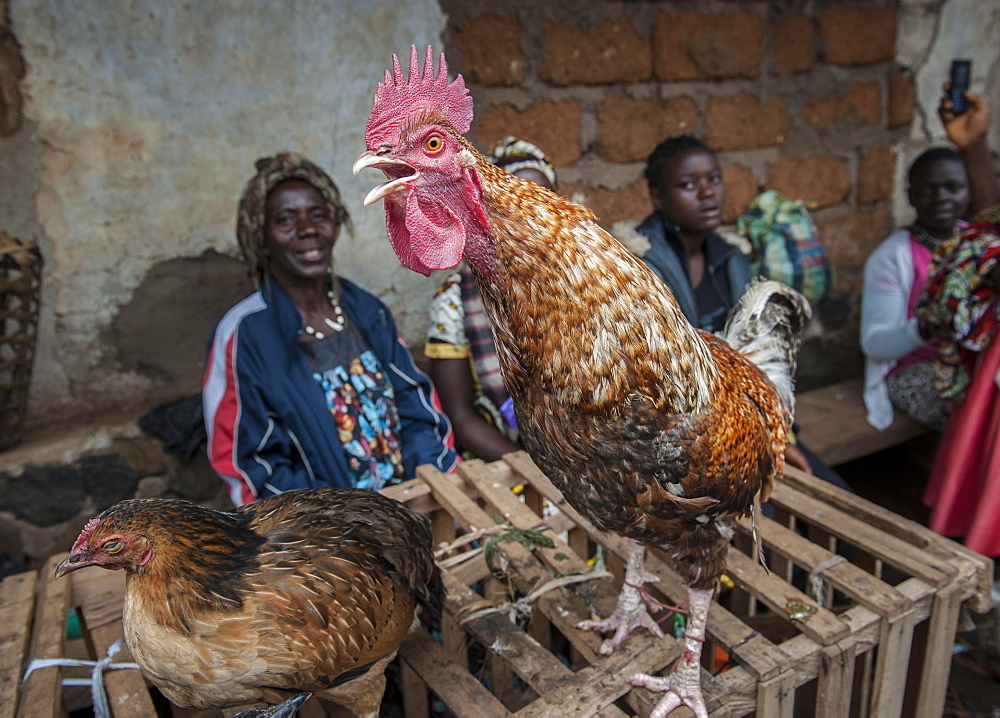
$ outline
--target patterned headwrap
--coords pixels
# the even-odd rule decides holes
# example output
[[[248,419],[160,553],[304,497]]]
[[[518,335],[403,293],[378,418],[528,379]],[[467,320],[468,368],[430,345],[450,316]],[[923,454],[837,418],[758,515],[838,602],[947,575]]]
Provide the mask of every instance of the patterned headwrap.
[[[338,226],[347,225],[349,232],[351,228],[350,219],[337,187],[331,178],[318,166],[296,153],[284,152],[271,157],[260,158],[255,163],[257,174],[247,183],[239,203],[236,233],[250,279],[254,287],[259,287],[269,269],[269,261],[265,249],[265,208],[268,195],[279,184],[292,178],[307,182],[317,189],[328,204],[331,216]]]
[[[558,184],[553,164],[538,147],[527,141],[518,139],[512,136],[507,136],[498,143],[490,152],[487,158],[492,164],[512,174],[521,169],[534,169],[542,173],[548,180],[552,187],[553,191],[557,190]]]

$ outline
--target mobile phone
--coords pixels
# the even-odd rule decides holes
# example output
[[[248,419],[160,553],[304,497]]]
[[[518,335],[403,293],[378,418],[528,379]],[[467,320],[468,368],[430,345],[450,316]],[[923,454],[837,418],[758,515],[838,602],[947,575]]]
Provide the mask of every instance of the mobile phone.
[[[952,112],[956,115],[960,115],[967,111],[967,103],[965,97],[965,92],[969,89],[969,85],[971,76],[971,61],[963,59],[956,59],[952,61],[950,73],[950,84],[949,93],[952,104]]]

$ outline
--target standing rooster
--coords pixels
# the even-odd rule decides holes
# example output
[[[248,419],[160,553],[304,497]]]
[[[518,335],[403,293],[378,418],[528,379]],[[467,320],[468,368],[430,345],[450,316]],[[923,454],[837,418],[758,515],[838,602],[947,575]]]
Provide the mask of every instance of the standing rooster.
[[[385,683],[383,672],[410,628],[418,602],[439,614],[442,600],[440,574],[433,560],[431,535],[427,519],[372,490],[326,488],[291,491],[223,513],[178,500],[132,499],[114,505],[86,525],[68,556],[56,570],[57,577],[88,565],[127,572],[123,622],[126,642],[146,677],[179,707],[220,708],[262,701],[277,702],[296,692],[312,692],[344,706],[358,716],[377,717]],[[284,711],[270,715],[291,715],[294,702]]]
[[[753,284],[727,326],[725,339],[692,329],[663,283],[598,225],[592,212],[494,167],[462,136],[472,125],[472,103],[460,75],[449,84],[443,54],[435,77],[430,47],[421,72],[414,47],[407,81],[396,58],[377,91],[366,131],[367,151],[355,162],[354,171],[369,167],[383,170],[389,181],[371,191],[364,203],[385,199],[387,231],[394,250],[404,266],[423,274],[453,266],[464,258],[472,267],[493,326],[504,380],[514,400],[517,421],[530,456],[560,487],[569,502],[602,529],[617,532],[631,540],[624,585],[615,612],[606,620],[581,624],[582,628],[615,632],[601,647],[608,654],[639,626],[663,636],[644,605],[643,546],[663,546],[690,588],[690,615],[683,654],[669,677],[635,675],[631,682],[667,693],[651,716],[661,718],[683,703],[702,718],[707,714],[700,687],[699,662],[710,601],[725,564],[732,519],[752,512],[758,497],[765,500],[784,463],[783,453],[791,415],[794,356],[808,307],[798,294],[772,281]]]

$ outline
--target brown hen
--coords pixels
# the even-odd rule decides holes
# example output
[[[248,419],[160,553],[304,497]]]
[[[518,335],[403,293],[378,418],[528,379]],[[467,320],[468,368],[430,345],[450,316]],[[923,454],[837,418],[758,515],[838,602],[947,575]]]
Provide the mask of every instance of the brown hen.
[[[434,561],[428,520],[374,491],[326,488],[287,492],[228,512],[218,512],[183,501],[152,499],[122,501],[88,522],[56,576],[90,565],[127,572],[123,622],[128,647],[147,678],[178,706],[220,708],[262,701],[273,703],[305,690],[341,704],[359,716],[377,716],[385,684],[383,671],[412,625],[418,602],[439,616],[442,598],[441,577]]]
[[[463,259],[471,266],[492,323],[500,364],[526,449],[576,508],[601,528],[629,537],[631,549],[619,606],[609,619],[581,624],[582,628],[615,632],[601,647],[608,654],[639,626],[663,635],[645,608],[643,559],[644,545],[663,546],[690,588],[690,613],[683,654],[669,677],[633,675],[633,683],[668,692],[651,716],[661,718],[684,702],[701,718],[707,715],[699,684],[699,661],[711,596],[724,569],[732,519],[750,513],[782,471],[793,400],[792,376],[799,335],[809,310],[801,295],[773,281],[752,284],[721,338],[696,330],[687,322],[664,283],[598,225],[591,211],[492,166],[463,136],[471,127],[472,103],[460,75],[449,83],[443,54],[437,75],[429,47],[422,71],[413,48],[407,80],[396,58],[377,91],[366,131],[367,151],[355,162],[355,173],[366,166],[383,170],[389,181],[370,192],[365,204],[385,199],[387,233],[402,264],[423,274],[453,266]]]

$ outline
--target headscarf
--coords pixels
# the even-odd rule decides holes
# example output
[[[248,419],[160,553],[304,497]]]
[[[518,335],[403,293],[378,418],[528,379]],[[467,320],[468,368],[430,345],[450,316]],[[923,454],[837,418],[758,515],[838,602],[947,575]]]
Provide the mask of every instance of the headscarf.
[[[271,157],[261,157],[255,163],[257,174],[248,181],[239,202],[236,233],[250,279],[254,287],[259,287],[268,271],[270,261],[265,252],[265,212],[267,197],[276,186],[289,179],[303,180],[316,188],[327,203],[332,217],[338,226],[346,225],[351,228],[350,218],[341,198],[340,192],[331,178],[319,167],[299,154],[284,152]]]
[[[548,180],[555,192],[558,185],[553,164],[537,146],[525,140],[521,140],[511,136],[507,136],[491,149],[487,159],[494,165],[512,174],[519,170],[529,168],[541,172]]]

